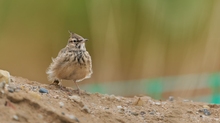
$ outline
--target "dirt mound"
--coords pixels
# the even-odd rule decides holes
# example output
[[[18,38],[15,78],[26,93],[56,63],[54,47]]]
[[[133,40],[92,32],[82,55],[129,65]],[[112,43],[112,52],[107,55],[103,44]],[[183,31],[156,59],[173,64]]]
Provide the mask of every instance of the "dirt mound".
[[[84,91],[81,95],[77,95],[75,91],[71,88],[65,87],[61,87],[53,85],[47,85],[25,79],[18,77],[11,77],[12,81],[10,85],[6,86],[4,90],[2,88],[0,95],[0,115],[1,123],[14,123],[18,122],[27,123],[69,123],[73,122],[88,123],[161,123],[195,123],[220,122],[220,105],[215,105],[195,102],[179,98],[171,98],[165,101],[158,101],[146,96],[129,98],[119,96],[109,95],[105,95],[97,93],[93,94]]]

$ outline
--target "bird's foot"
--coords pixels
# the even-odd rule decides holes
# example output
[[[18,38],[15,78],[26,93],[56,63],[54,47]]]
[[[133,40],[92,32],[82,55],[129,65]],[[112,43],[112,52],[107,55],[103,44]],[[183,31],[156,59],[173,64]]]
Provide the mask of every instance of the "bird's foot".
[[[83,94],[81,93],[81,89],[76,89],[76,93],[79,95]]]
[[[57,80],[53,80],[55,81],[49,85],[55,85],[55,86],[60,88],[62,90],[66,90],[66,87],[64,85],[63,87],[61,81]]]
[[[49,85],[59,85],[59,81],[57,80],[56,80]]]
[[[53,83],[49,84],[52,85],[56,85],[61,86],[63,84],[58,80],[54,80]]]

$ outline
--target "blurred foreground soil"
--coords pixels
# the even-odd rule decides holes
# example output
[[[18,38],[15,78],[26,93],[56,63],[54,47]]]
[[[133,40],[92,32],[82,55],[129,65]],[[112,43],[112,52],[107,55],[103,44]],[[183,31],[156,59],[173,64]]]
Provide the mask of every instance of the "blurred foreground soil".
[[[96,123],[208,123],[206,122],[215,123],[220,123],[220,106],[218,105],[195,102],[190,100],[172,97],[164,101],[155,100],[150,97],[146,96],[138,97],[137,96],[130,98],[118,96],[103,94],[96,93],[92,94],[88,92],[84,92],[79,96],[74,89],[66,87],[61,87],[53,85],[49,85],[43,84],[25,79],[20,77],[11,77],[12,82],[3,89],[1,90],[0,97],[0,123],[15,123],[19,122],[26,123]],[[47,91],[49,93],[41,93]],[[41,92],[38,91],[41,89]]]

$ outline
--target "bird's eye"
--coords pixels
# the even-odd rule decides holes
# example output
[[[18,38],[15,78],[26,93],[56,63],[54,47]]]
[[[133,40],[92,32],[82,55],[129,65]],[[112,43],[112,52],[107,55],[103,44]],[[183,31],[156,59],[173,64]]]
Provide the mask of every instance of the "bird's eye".
[[[70,43],[77,42],[77,41],[78,40],[74,39],[69,41]]]

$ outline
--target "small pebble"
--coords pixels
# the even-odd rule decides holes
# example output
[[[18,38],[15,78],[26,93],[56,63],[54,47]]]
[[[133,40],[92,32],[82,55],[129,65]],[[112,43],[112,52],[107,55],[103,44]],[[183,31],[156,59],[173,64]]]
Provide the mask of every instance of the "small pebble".
[[[143,111],[141,111],[140,114],[142,115],[147,114]]]
[[[118,109],[122,109],[122,106],[117,106]]]
[[[44,88],[40,88],[39,91],[41,93],[48,93],[48,90]]]
[[[73,96],[69,96],[69,99],[73,100],[77,102],[81,102],[81,98],[80,97],[76,95],[71,95]]]
[[[207,116],[211,115],[211,114],[208,109],[203,109],[203,113]]]
[[[155,104],[155,102],[151,100],[148,100],[149,103],[153,105]]]
[[[154,115],[154,112],[150,112],[151,115]]]
[[[91,112],[89,108],[85,105],[83,105],[85,106],[81,109],[87,113],[90,113]]]
[[[126,107],[118,106],[117,105],[117,109],[119,109],[119,112],[123,113],[125,111]]]
[[[114,98],[118,101],[121,101],[121,97],[116,97]]]
[[[161,103],[159,102],[154,103],[157,105],[161,105]]]
[[[61,109],[64,105],[64,103],[63,102],[59,102],[60,107]]]
[[[15,88],[10,86],[7,87],[8,91],[9,92],[11,93],[15,92]]]
[[[131,112],[132,115],[137,116],[138,116],[138,113],[134,112]]]
[[[63,112],[60,114],[65,115],[65,113]]]
[[[173,101],[174,99],[174,97],[173,96],[169,96],[169,101]]]
[[[116,96],[114,95],[110,95],[109,98],[111,100],[115,100],[116,98]]]
[[[79,120],[73,115],[69,115],[69,118],[76,121],[77,122],[79,122]]]
[[[10,73],[9,72],[4,70],[0,70],[0,82],[5,82],[5,84],[9,84],[10,82]]]
[[[32,89],[32,91],[37,92],[38,87],[37,86],[33,86]]]
[[[13,119],[17,121],[19,120],[18,116],[17,115],[13,115]]]

